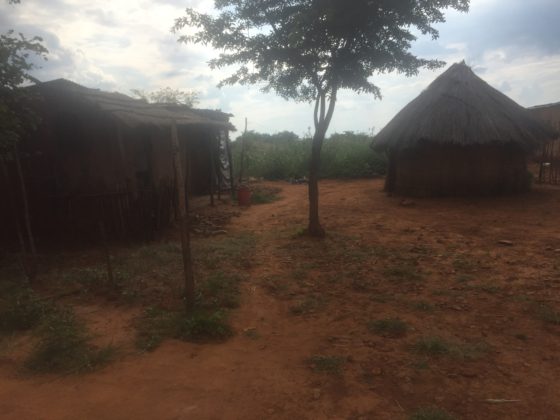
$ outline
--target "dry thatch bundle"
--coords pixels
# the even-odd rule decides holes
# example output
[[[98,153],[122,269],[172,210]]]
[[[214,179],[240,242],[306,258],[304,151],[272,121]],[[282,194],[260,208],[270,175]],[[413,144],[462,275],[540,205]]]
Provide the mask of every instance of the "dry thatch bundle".
[[[464,61],[453,65],[435,80],[422,93],[399,112],[375,137],[374,147],[395,150],[411,147],[423,142],[459,145],[476,145],[513,143],[525,149],[533,149],[556,135],[555,131],[537,120],[525,109],[478,77]]]
[[[59,79],[42,83],[31,88],[39,89],[43,92],[50,91],[57,95],[65,95],[72,96],[77,101],[94,107],[103,112],[109,113],[115,118],[131,128],[147,124],[162,127],[171,126],[171,121],[175,121],[178,126],[190,126],[213,127],[231,130],[232,126],[227,120],[221,121],[209,118],[192,110],[183,108],[176,111],[165,108],[157,104],[152,104],[115,92],[106,92],[96,89],[87,88],[65,79]]]

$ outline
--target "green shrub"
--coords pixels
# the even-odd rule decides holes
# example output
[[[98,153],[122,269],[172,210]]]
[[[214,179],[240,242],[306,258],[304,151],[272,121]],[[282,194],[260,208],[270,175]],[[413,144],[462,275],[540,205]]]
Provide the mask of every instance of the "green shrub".
[[[38,325],[47,312],[51,310],[51,306],[48,302],[43,301],[30,289],[21,289],[13,292],[3,298],[0,304],[0,333],[7,334],[31,329]]]
[[[398,318],[387,318],[374,321],[368,322],[368,328],[373,332],[379,335],[387,337],[401,337],[406,334],[408,330],[408,326],[405,322]]]
[[[254,177],[272,180],[286,180],[292,178],[300,178],[306,176],[308,172],[311,148],[311,141],[310,137],[301,139],[292,132],[283,132],[271,135],[253,132],[248,132],[233,142],[233,149],[234,167],[238,176],[240,167],[242,140],[245,144],[244,171],[244,177]],[[385,173],[387,164],[386,158],[383,154],[373,151],[370,146],[373,139],[370,135],[350,132],[336,133],[325,140],[321,155],[320,178],[360,178]]]
[[[26,362],[26,367],[33,372],[44,373],[76,373],[92,370],[107,363],[113,355],[113,348],[109,346],[100,350],[89,344],[89,339],[84,325],[77,321],[72,311],[58,309],[47,315],[40,326],[39,335],[39,340]]]

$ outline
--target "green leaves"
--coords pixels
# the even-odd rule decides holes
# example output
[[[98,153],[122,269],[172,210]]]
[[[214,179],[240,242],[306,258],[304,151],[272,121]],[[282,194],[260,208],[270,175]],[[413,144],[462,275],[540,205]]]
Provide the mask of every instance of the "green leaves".
[[[411,32],[415,29],[436,39],[439,35],[434,25],[445,20],[443,12],[446,8],[468,11],[469,0],[354,0],[350,3],[345,0],[299,0],[283,1],[261,0],[215,0],[216,14],[204,14],[188,8],[185,16],[176,20],[173,30],[177,33],[186,28],[189,33],[178,38],[182,42],[210,45],[222,53],[209,63],[212,68],[238,66],[233,74],[222,81],[221,85],[264,83],[262,89],[275,92],[285,98],[312,102],[321,93],[334,94],[340,87],[380,96],[380,91],[369,79],[376,73],[399,71],[409,76],[416,74],[423,67],[434,68],[442,66],[443,61],[420,59],[408,52],[416,36]]]
[[[46,60],[47,49],[41,44],[42,39],[38,37],[28,39],[20,33],[16,35],[12,29],[4,34],[0,35],[0,153],[7,153],[24,132],[26,127],[33,127],[37,119],[29,104],[32,94],[29,90],[19,89],[23,84],[37,81],[31,74],[31,71],[37,67],[33,60],[36,56]]]

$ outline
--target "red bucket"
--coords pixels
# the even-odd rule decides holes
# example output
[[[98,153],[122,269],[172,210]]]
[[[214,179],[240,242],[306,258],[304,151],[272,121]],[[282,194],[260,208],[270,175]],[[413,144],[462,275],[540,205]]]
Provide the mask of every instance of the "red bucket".
[[[237,191],[237,195],[238,203],[239,206],[250,206],[251,202],[251,192],[249,188],[245,186],[240,186]]]

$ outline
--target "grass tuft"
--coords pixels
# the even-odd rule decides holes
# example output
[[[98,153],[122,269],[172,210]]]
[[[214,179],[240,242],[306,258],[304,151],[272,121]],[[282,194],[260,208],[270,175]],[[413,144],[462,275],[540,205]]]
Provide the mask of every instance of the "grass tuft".
[[[17,332],[29,330],[37,326],[45,315],[53,308],[48,302],[43,301],[30,289],[20,289],[4,297],[0,303],[0,334],[11,334]]]
[[[398,265],[387,268],[383,271],[384,276],[394,281],[405,282],[411,282],[420,281],[424,278],[418,271],[417,267],[411,264],[404,264],[402,265]]]
[[[413,346],[413,350],[417,353],[426,356],[436,357],[441,356],[449,356],[461,360],[476,360],[483,356],[490,350],[490,346],[486,342],[463,343],[457,343],[449,342],[437,336],[432,336],[430,337],[421,337]]]
[[[386,318],[381,320],[371,321],[368,324],[368,329],[376,334],[386,337],[390,337],[395,338],[404,336],[408,330],[408,326],[405,322],[398,318]]]
[[[227,322],[227,315],[225,311],[221,310],[207,310],[197,309],[193,314],[188,314],[183,311],[168,311],[157,308],[148,308],[143,315],[138,321],[136,326],[137,330],[136,347],[143,351],[154,351],[165,339],[172,338],[193,342],[222,341],[233,335],[233,330]]]
[[[536,314],[539,319],[548,324],[556,325],[560,325],[560,313],[553,308],[546,304],[541,304],[536,307]]]
[[[39,340],[26,362],[25,366],[31,371],[37,373],[61,373],[65,374],[91,371],[108,363],[114,354],[114,349],[110,346],[98,349],[89,344],[89,339],[84,325],[77,320],[71,310],[58,309],[47,315],[40,326],[39,333]]]
[[[241,277],[236,274],[219,271],[212,274],[200,285],[198,300],[200,306],[208,307],[237,308],[240,303],[240,295],[239,284],[242,280]]]
[[[429,337],[422,337],[413,345],[413,349],[416,353],[428,356],[438,356],[445,355],[449,354],[451,350],[451,346],[448,342],[437,336],[431,336]]]
[[[307,362],[310,367],[314,372],[331,374],[332,375],[337,375],[341,374],[343,367],[347,360],[345,357],[337,356],[315,355],[307,360]]]

